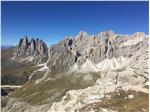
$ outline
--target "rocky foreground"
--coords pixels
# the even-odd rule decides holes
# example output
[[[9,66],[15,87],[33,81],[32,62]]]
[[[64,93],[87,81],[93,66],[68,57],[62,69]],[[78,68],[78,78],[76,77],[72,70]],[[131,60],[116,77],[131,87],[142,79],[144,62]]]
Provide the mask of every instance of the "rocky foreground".
[[[53,45],[48,49],[45,43],[38,39],[32,39],[29,43],[27,37],[20,40],[17,46],[14,57],[9,60],[12,61],[16,61],[20,63],[27,62],[33,62],[35,66],[40,67],[29,75],[26,83],[20,88],[8,96],[8,100],[6,106],[2,108],[2,112],[148,112],[148,106],[149,88],[148,81],[149,83],[148,61],[149,57],[148,46],[148,36],[141,32],[138,32],[132,35],[124,35],[116,34],[111,31],[105,31],[107,32],[102,32],[96,35],[89,35],[85,32],[81,32],[76,36],[72,38],[68,37],[61,41],[57,44]]]

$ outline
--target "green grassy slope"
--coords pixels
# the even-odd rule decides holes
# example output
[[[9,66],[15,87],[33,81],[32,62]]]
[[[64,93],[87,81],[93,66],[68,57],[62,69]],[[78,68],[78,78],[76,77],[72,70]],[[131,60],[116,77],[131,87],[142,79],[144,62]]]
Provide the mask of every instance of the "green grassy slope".
[[[40,67],[35,66],[33,63],[29,62],[21,62],[13,61],[9,60],[12,56],[13,58],[14,48],[10,48],[8,49],[2,49],[1,56],[1,81],[2,85],[21,85],[25,83],[27,80],[28,82],[28,78],[30,74],[34,71]]]

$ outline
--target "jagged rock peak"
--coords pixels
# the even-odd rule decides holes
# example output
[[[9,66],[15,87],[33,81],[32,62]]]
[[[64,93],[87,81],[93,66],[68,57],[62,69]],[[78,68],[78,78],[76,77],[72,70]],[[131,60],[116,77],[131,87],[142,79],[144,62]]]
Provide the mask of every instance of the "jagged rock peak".
[[[97,34],[98,37],[103,38],[109,38],[114,36],[118,34],[115,34],[115,32],[111,30],[106,30],[108,31],[101,32]]]
[[[80,31],[75,38],[76,39],[80,40],[84,38],[90,36],[86,33],[88,32],[82,31]]]
[[[29,41],[28,37],[26,35],[25,37],[20,39],[18,44],[17,46],[16,53],[16,57],[27,57],[29,56],[38,57],[43,60],[44,57],[45,62],[48,57],[48,48],[46,44],[47,43],[45,43],[41,40],[39,38],[35,39],[33,38]]]
[[[131,35],[130,34],[130,38],[135,38],[133,39],[141,38],[141,39],[147,36],[145,34],[144,32],[137,32],[135,33]]]
[[[81,31],[77,34],[80,36],[87,36],[88,35],[87,32],[83,31]]]
[[[74,65],[75,63],[80,66],[79,67],[83,65],[86,61],[88,59],[95,63],[96,64],[106,59],[112,59],[113,57],[118,58],[121,56],[129,57],[133,56],[135,52],[141,51],[147,47],[148,46],[147,41],[145,38],[145,34],[143,33],[139,33],[139,32],[132,35],[127,36],[114,33],[112,30],[110,30],[108,31],[102,32],[95,36],[89,35],[85,32],[81,31],[78,35],[71,39],[72,38],[68,38],[64,39],[57,44],[56,44],[51,47],[50,48],[49,57],[50,55],[49,64],[50,68],[54,68],[58,71],[61,72],[69,69],[69,67]],[[144,38],[142,39],[141,40],[141,35]],[[63,67],[63,71],[62,69]]]

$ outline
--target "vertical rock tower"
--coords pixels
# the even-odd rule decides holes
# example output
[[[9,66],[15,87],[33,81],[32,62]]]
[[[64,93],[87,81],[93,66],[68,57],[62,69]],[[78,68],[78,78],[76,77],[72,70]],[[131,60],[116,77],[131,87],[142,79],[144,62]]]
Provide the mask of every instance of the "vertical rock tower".
[[[33,60],[37,63],[43,63],[47,61],[48,57],[48,48],[46,44],[47,43],[45,43],[41,40],[39,38],[35,39],[33,38],[29,41],[27,36],[25,37],[20,39],[16,49],[16,58],[21,58],[30,57],[28,56],[33,57]]]

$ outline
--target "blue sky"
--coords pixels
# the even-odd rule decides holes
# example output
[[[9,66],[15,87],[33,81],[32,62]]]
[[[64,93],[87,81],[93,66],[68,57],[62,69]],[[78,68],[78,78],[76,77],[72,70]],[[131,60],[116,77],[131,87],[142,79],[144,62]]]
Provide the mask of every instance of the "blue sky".
[[[129,1],[123,2],[101,2],[103,1],[95,2],[52,2],[28,2],[2,2],[2,19],[1,17],[2,23],[2,45],[14,45],[18,42],[20,38],[26,35],[30,37],[30,38],[34,37],[38,37],[44,40],[48,45],[49,47],[52,43],[56,43],[62,39],[67,36],[75,36],[80,30],[85,31],[89,34],[96,34],[102,31],[108,30],[112,30],[117,33],[122,34],[131,34],[140,31],[144,32],[148,35],[148,2],[133,2]]]

